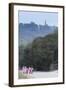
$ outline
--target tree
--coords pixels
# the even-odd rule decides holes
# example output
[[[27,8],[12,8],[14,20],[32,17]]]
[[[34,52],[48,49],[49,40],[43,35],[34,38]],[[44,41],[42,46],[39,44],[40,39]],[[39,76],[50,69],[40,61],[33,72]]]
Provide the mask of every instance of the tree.
[[[33,70],[42,71],[50,71],[51,69],[51,65],[53,65],[52,71],[53,70],[59,69],[58,68],[58,33],[56,29],[55,32],[44,37],[39,37],[34,39],[32,43],[30,45],[26,45],[28,46],[22,51],[21,49],[20,52],[21,50],[20,55],[24,54],[23,55],[23,58],[21,55],[20,64],[22,67],[24,65],[28,67],[31,66],[35,69]]]

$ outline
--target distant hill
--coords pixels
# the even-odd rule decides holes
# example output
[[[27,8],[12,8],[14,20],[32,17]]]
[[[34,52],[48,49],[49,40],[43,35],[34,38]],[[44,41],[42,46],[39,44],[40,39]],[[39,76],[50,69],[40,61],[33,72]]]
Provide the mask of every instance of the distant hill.
[[[29,23],[24,23],[26,24],[20,23],[19,24],[19,45],[23,43],[23,44],[27,44],[32,42],[35,38],[39,37],[43,37],[54,32],[55,31],[57,27],[55,26],[50,26],[46,24],[46,21],[44,25],[38,25],[33,22]]]

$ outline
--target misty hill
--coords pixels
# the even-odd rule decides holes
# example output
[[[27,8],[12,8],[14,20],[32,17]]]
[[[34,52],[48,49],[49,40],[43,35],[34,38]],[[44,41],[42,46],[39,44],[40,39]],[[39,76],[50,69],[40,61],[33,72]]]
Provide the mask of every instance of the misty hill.
[[[19,24],[19,45],[23,43],[23,44],[27,44],[32,42],[35,38],[40,37],[40,36],[43,37],[54,32],[55,31],[57,27],[55,26],[49,26],[46,22],[46,20],[44,25],[38,25],[33,22],[29,23],[24,23],[26,24],[20,23]]]

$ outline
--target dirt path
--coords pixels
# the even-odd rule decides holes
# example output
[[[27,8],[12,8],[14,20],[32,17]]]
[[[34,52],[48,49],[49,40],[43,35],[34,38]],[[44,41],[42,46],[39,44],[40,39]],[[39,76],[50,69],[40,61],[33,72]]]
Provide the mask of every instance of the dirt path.
[[[33,72],[33,74],[31,76],[34,78],[44,78],[57,77],[58,75],[58,71],[53,71],[51,72]]]

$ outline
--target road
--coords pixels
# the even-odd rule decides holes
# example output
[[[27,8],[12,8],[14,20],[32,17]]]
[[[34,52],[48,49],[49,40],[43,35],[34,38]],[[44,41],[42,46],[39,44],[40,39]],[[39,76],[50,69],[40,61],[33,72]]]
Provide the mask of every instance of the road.
[[[44,78],[57,77],[58,75],[58,71],[56,70],[57,71],[47,72],[33,72],[33,75],[32,73],[31,77],[36,78]]]

